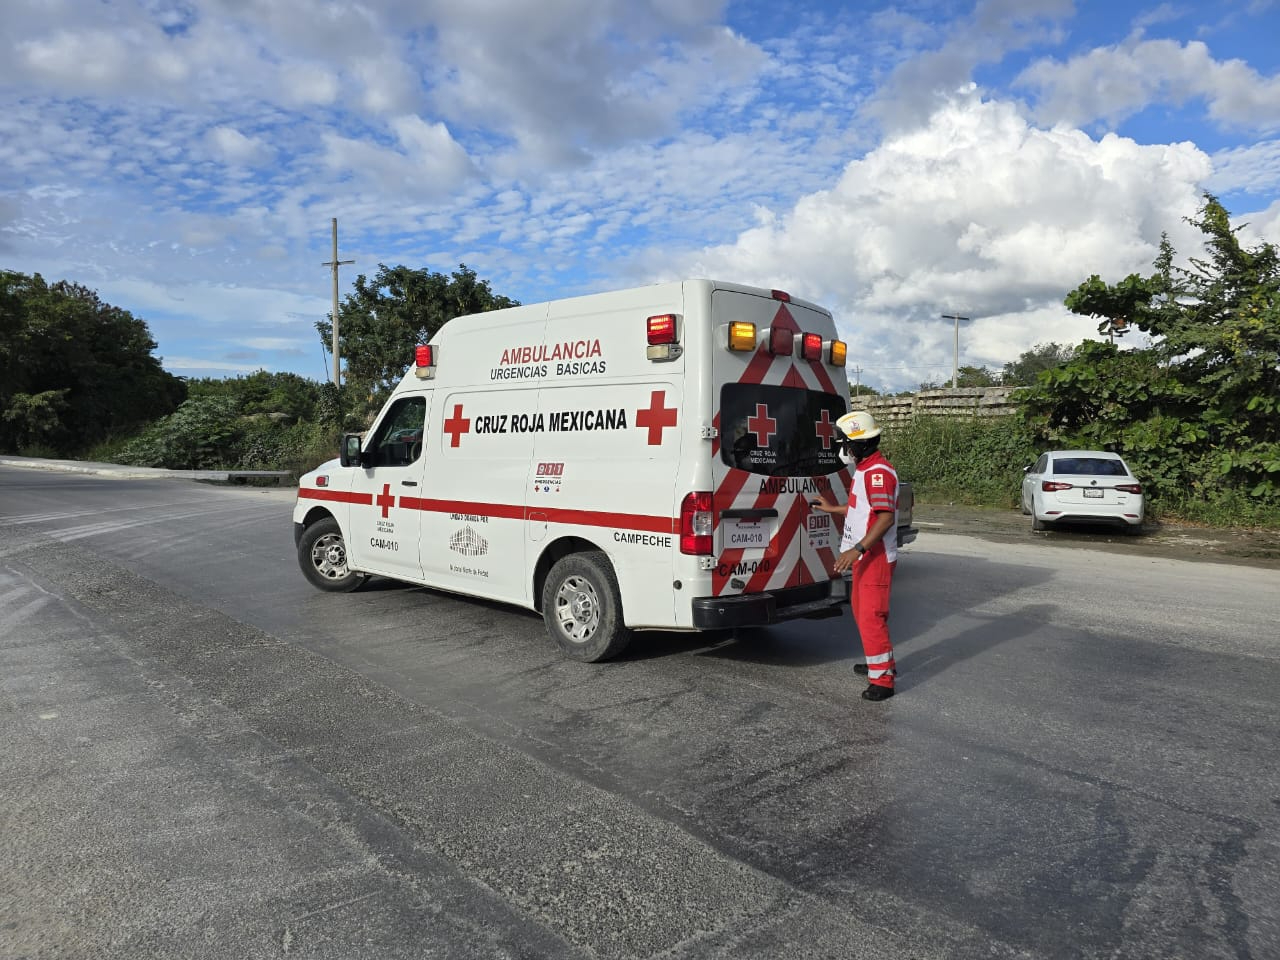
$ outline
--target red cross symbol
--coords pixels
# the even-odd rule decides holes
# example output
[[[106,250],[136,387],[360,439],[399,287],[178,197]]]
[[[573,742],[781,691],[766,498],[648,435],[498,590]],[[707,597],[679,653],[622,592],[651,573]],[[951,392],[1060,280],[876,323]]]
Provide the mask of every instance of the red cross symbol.
[[[384,484],[382,493],[377,496],[375,502],[382,510],[382,517],[387,519],[389,508],[395,506],[395,498],[389,492],[390,484]]]
[[[459,447],[461,435],[470,431],[471,419],[462,417],[463,404],[455,404],[452,417],[444,421],[444,432],[450,436],[450,447],[455,448]]]
[[[815,422],[815,430],[821,441],[824,450],[830,450],[835,434],[835,429],[828,410],[823,409],[819,420]]]
[[[758,447],[769,447],[769,437],[777,432],[777,421],[769,416],[766,404],[756,404],[756,415],[747,419],[747,432],[756,434]]]
[[[636,426],[648,429],[647,445],[660,445],[663,438],[663,429],[677,426],[678,409],[674,407],[669,408],[665,407],[665,390],[656,390],[651,393],[650,407],[637,411],[635,422]]]

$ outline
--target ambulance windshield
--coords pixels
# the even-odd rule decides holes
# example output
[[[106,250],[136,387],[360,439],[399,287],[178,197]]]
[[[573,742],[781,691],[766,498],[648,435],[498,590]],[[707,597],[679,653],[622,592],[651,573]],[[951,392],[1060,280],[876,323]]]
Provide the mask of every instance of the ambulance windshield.
[[[735,468],[769,476],[807,477],[831,474],[842,468],[834,442],[838,434],[835,421],[846,412],[846,402],[840,396],[794,387],[729,383],[722,386],[720,402],[721,455],[724,463]]]

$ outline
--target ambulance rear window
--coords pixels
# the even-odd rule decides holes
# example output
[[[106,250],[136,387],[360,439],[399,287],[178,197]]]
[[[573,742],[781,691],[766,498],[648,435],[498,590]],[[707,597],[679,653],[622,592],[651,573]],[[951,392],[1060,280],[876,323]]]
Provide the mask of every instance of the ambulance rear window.
[[[729,383],[722,386],[720,403],[721,458],[731,467],[769,476],[808,477],[835,473],[843,466],[837,455],[834,441],[837,435],[836,420],[846,412],[846,402],[839,396],[793,387]]]

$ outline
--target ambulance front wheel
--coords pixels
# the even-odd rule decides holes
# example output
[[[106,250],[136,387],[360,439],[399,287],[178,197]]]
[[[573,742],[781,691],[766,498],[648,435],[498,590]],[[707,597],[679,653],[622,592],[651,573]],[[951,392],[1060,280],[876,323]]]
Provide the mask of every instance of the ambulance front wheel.
[[[630,642],[631,632],[623,623],[620,595],[616,576],[604,552],[594,551],[568,555],[556,562],[547,576],[542,593],[542,610],[548,630],[562,651],[571,658],[586,662],[597,662],[619,655]]]
[[[302,570],[307,579],[319,589],[332,592],[349,592],[358,588],[366,580],[365,575],[350,571],[347,550],[339,524],[330,516],[309,525],[301,536],[298,545],[298,559]]]

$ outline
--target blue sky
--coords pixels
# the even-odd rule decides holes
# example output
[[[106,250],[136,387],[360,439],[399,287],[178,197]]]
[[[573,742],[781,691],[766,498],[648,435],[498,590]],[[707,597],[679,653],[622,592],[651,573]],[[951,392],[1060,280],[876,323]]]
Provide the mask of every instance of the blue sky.
[[[148,322],[167,370],[189,377],[284,369],[322,380],[330,365],[312,325],[330,310],[330,217],[339,218],[342,288],[386,262],[447,272],[465,262],[500,293],[528,302],[697,275],[784,289],[830,307],[850,344],[850,378],[887,390],[949,377],[953,358],[951,314],[963,314],[960,363],[998,367],[1037,343],[1096,336],[1093,322],[1065,312],[1062,297],[1093,272],[1111,280],[1150,269],[1162,231],[1182,254],[1194,253],[1199,236],[1186,225],[1207,190],[1219,195],[1250,242],[1280,237],[1280,1],[1150,3],[1041,0],[903,4],[680,0],[374,0],[361,4],[307,0],[8,0],[0,32],[0,267],[83,283]]]

